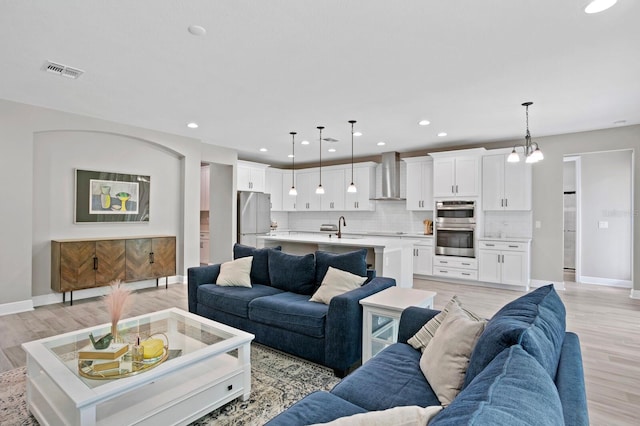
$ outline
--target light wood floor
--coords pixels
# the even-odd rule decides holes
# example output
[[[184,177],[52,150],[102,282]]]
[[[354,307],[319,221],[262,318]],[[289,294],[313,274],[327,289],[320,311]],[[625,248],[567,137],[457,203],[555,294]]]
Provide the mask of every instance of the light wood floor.
[[[567,283],[567,290],[558,292],[566,305],[567,315],[567,329],[578,334],[581,341],[591,424],[596,425],[635,425],[640,423],[640,340],[640,300],[629,299],[629,290],[572,283]],[[25,355],[20,347],[21,343],[107,322],[108,317],[101,299],[75,300],[73,306],[59,304],[38,307],[34,311],[0,317],[0,372],[25,365]],[[436,291],[435,307],[440,310],[455,293],[468,308],[485,317],[490,317],[504,304],[520,296],[520,292],[415,279],[414,287]],[[129,317],[174,306],[187,309],[186,285],[171,285],[168,290],[152,288],[136,292],[136,303]]]

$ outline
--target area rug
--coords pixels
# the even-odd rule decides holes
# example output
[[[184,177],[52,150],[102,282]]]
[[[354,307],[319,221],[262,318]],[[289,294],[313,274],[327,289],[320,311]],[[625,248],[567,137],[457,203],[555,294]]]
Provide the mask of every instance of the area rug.
[[[252,344],[251,349],[252,375],[252,386],[250,399],[246,401],[237,399],[193,422],[193,426],[217,425],[215,426],[261,425],[306,395],[317,390],[329,390],[340,381],[333,374],[332,370],[257,344]],[[38,425],[37,420],[28,413],[25,399],[26,395],[25,366],[0,374],[0,425],[17,426]]]

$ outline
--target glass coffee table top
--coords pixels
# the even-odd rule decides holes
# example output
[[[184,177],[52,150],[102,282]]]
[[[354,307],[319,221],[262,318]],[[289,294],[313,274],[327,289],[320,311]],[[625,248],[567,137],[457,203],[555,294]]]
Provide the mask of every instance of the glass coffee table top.
[[[214,345],[234,337],[232,333],[182,314],[181,310],[173,309],[121,320],[118,324],[119,341],[132,347],[138,339],[159,338],[165,342],[165,347],[161,356],[139,363],[133,363],[129,352],[118,359],[119,365],[113,369],[96,372],[89,366],[93,363],[79,360],[78,353],[82,350],[91,350],[92,346],[88,334],[92,333],[97,338],[111,332],[110,324],[94,327],[41,340],[42,345],[46,348],[75,375],[90,388],[100,387],[117,379],[143,373],[165,361],[186,356],[206,347]]]

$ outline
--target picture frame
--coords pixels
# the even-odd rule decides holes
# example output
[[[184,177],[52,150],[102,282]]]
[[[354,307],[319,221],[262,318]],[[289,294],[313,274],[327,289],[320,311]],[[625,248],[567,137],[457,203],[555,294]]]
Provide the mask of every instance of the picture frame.
[[[149,214],[150,176],[146,175],[129,174],[110,172],[75,169],[75,194],[74,223],[129,222],[136,223],[149,222]]]

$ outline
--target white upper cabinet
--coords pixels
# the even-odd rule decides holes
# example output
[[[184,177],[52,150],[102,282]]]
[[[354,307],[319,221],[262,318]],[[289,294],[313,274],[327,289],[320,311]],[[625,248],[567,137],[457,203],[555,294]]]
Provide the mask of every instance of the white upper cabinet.
[[[296,204],[297,196],[288,195],[293,183],[295,182],[296,191],[298,190],[297,181],[292,180],[292,171],[282,170],[282,211],[296,211]]]
[[[433,191],[433,159],[429,157],[409,157],[402,160],[406,162],[406,206],[407,210],[412,210],[416,211],[423,210],[434,210]]]
[[[242,191],[265,192],[265,186],[266,176],[265,171],[268,165],[264,164],[242,161],[238,160],[237,163],[237,190]]]
[[[317,169],[305,169],[304,171],[296,172],[296,187],[298,194],[296,198],[296,211],[317,211],[321,210],[321,196],[316,194],[315,191],[319,183],[319,174]]]
[[[346,188],[344,184],[345,178],[345,169],[323,169],[322,176],[322,184],[325,191],[324,195],[320,195],[321,203],[321,209],[324,211],[345,211],[345,200]]]
[[[508,154],[496,154],[483,157],[482,178],[482,196],[483,210],[489,211],[490,210],[531,210],[532,188],[532,166],[523,161],[516,163],[511,163],[507,162]]]
[[[271,211],[283,211],[283,170],[267,168],[265,174],[265,192],[271,195],[270,199],[271,203]]]
[[[351,182],[351,166],[349,165],[344,171],[344,179],[343,186],[345,193],[345,210],[350,211],[375,211],[375,202],[371,200],[375,195],[375,182],[376,164],[372,162],[370,163],[358,163],[354,164],[353,173],[353,181],[357,189],[357,193],[350,193],[345,191]]]
[[[458,198],[469,197],[476,197],[480,195],[480,172],[481,166],[480,159],[480,155],[485,152],[484,148],[478,148],[449,152],[435,153],[429,154],[434,157],[433,168],[434,174],[433,197],[437,198],[440,197],[447,198],[454,197]]]

